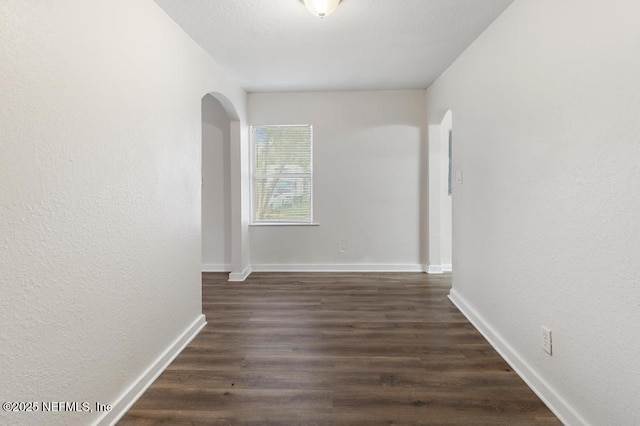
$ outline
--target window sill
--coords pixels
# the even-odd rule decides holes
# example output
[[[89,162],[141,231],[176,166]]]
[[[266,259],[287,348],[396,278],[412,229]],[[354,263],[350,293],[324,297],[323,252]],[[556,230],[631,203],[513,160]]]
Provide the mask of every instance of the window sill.
[[[318,226],[321,224],[316,222],[308,223],[283,222],[259,222],[255,223],[250,223],[249,226],[252,227],[275,226]]]

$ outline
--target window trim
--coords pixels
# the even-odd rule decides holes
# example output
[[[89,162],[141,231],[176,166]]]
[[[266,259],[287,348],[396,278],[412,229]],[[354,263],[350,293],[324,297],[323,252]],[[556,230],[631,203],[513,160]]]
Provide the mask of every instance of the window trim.
[[[314,194],[314,133],[312,124],[254,124],[249,126],[249,153],[250,159],[249,163],[250,199],[250,215],[249,226],[317,226],[320,224],[315,221]],[[302,126],[308,126],[310,131],[310,170],[308,174],[310,182],[309,184],[310,190],[310,217],[309,221],[293,221],[289,220],[283,221],[256,221],[255,218],[254,188],[255,168],[254,143],[254,128],[265,127],[299,127]]]

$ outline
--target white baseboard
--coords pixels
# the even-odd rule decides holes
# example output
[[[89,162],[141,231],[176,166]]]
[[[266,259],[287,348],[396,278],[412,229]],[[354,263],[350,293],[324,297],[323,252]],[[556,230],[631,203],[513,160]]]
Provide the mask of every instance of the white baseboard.
[[[119,421],[124,415],[169,365],[198,334],[206,324],[205,316],[201,315],[145,370],[138,378],[125,392],[124,391],[112,406],[112,410],[106,413],[93,424],[100,426],[107,425],[113,425]]]
[[[233,282],[242,282],[246,280],[248,276],[252,273],[253,270],[251,265],[250,265],[246,267],[244,271],[240,272],[241,273],[233,272],[229,273],[229,277],[228,281]]]
[[[230,272],[231,270],[231,265],[229,264],[202,264],[202,272]]]
[[[429,264],[426,272],[429,274],[440,274],[444,273],[443,269],[441,265],[433,265]]]
[[[452,272],[452,264],[448,264],[436,265],[429,264],[425,271],[429,274],[442,274],[448,272]]]
[[[589,425],[582,416],[543,379],[539,375],[514,349],[510,344],[499,335],[495,329],[489,325],[477,311],[470,306],[467,301],[453,288],[448,297],[460,311],[485,338],[501,356],[559,419],[564,425]]]
[[[254,272],[424,272],[424,265],[416,264],[254,264],[252,267]]]

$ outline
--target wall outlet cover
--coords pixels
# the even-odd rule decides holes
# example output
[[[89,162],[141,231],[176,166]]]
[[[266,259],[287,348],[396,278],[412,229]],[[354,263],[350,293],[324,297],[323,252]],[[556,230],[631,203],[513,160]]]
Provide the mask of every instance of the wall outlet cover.
[[[547,327],[543,326],[541,326],[542,330],[542,349],[547,353],[552,356],[552,332]]]

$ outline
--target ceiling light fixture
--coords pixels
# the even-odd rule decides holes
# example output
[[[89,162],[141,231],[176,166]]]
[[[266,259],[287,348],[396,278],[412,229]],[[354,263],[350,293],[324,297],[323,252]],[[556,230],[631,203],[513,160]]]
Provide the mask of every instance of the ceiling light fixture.
[[[307,8],[312,14],[318,17],[323,18],[332,14],[336,9],[341,2],[341,0],[300,0]]]

